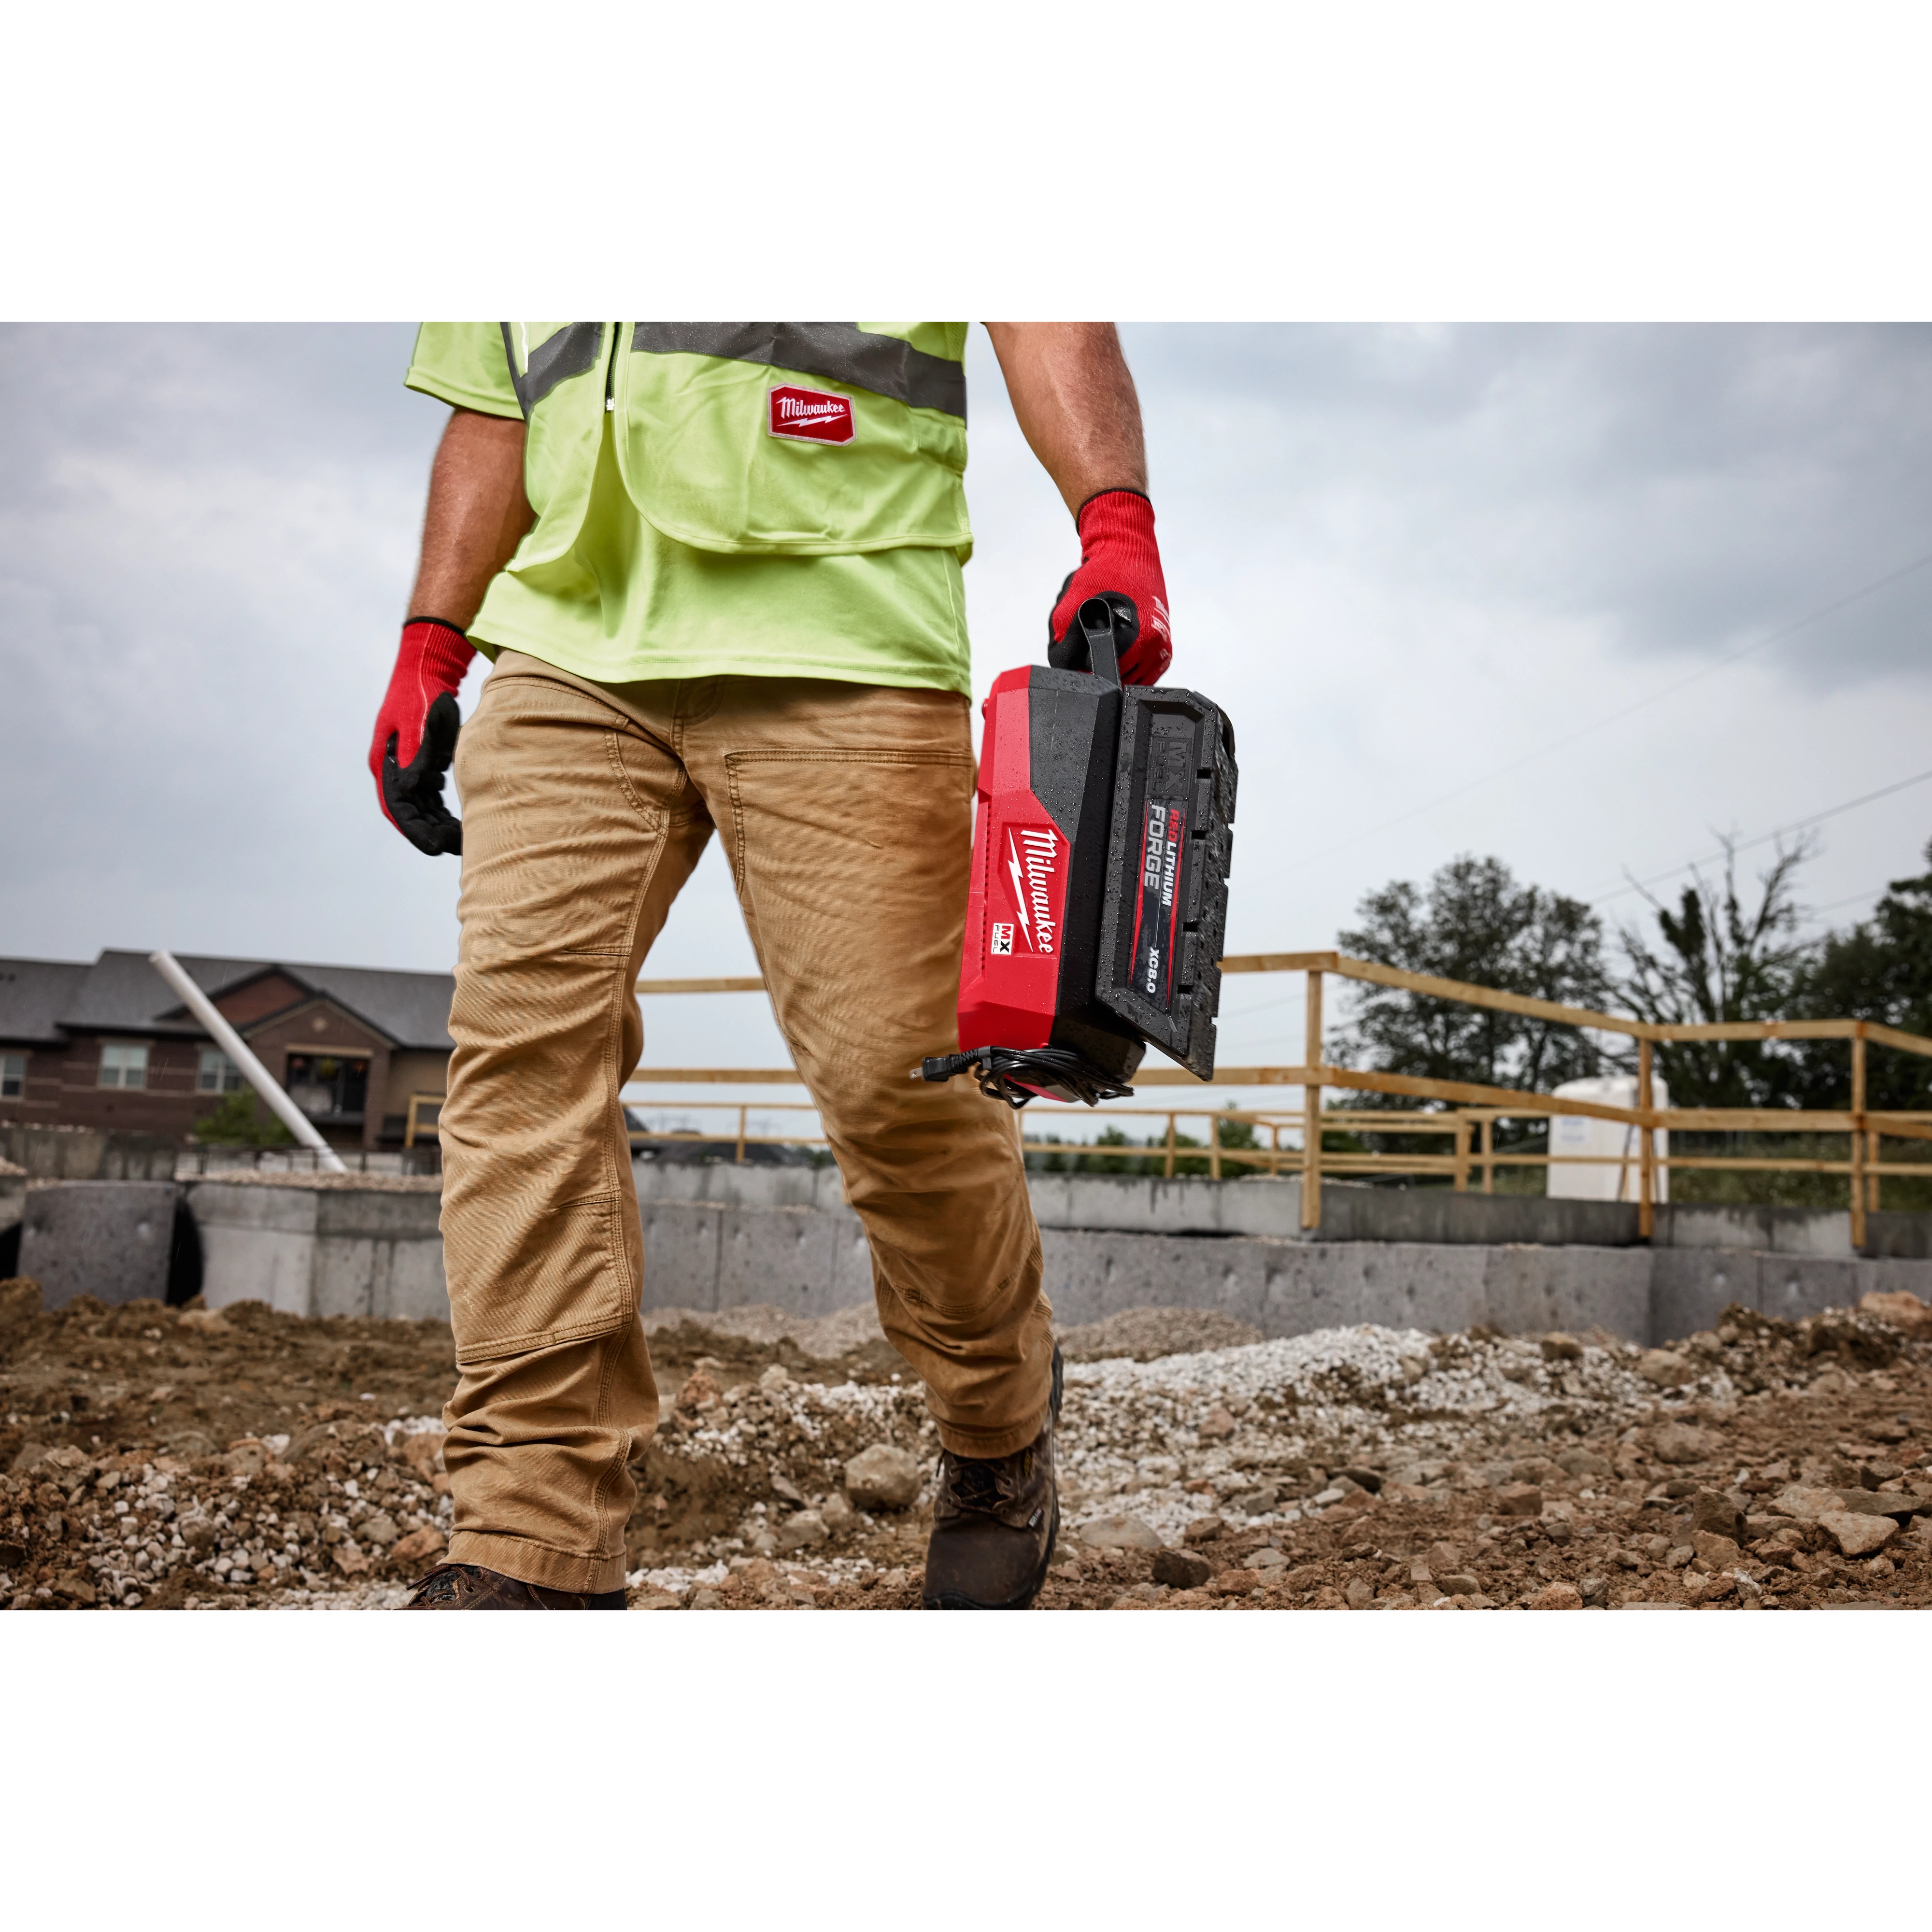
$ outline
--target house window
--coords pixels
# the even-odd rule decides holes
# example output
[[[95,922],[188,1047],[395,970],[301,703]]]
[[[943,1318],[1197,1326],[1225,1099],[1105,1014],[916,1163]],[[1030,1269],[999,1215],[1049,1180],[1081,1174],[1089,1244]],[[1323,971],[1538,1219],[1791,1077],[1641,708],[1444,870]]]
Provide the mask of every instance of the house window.
[[[24,1095],[27,1064],[26,1055],[20,1054],[0,1054],[0,1099],[20,1098]]]
[[[210,1048],[200,1049],[197,1078],[197,1090],[204,1093],[230,1093],[239,1090],[244,1084],[240,1068],[222,1049]]]
[[[316,1120],[360,1119],[364,1110],[369,1064],[367,1058],[319,1054],[290,1053],[286,1062],[286,1086],[290,1098],[304,1113]]]
[[[104,1043],[101,1048],[98,1083],[104,1088],[140,1089],[146,1086],[149,1048],[146,1044]]]

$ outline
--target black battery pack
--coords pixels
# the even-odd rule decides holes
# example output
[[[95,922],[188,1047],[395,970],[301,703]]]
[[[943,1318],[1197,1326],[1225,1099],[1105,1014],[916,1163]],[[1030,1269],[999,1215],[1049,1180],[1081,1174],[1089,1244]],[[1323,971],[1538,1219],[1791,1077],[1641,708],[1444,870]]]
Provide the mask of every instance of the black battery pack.
[[[1232,730],[1220,708],[1198,693],[1173,687],[1124,687],[1104,896],[1097,945],[1099,1003],[1203,1081],[1214,1072],[1237,778]]]

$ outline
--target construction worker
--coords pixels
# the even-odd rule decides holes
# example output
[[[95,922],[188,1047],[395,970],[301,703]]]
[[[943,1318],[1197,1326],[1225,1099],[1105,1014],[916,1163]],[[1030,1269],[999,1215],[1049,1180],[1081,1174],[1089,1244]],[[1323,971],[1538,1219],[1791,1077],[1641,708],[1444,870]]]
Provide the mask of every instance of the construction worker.
[[[445,1415],[454,1526],[447,1560],[415,1588],[410,1609],[622,1608],[630,1474],[660,1413],[640,1312],[644,1258],[621,1094],[643,1047],[634,981],[713,831],[721,837],[774,1010],[867,1233],[883,1331],[922,1381],[944,1449],[922,1600],[928,1608],[1024,1608],[1042,1583],[1058,1520],[1052,1442],[1061,1384],[1036,1227],[1012,1118],[963,1080],[933,1087],[907,1077],[922,1056],[954,1049],[974,778],[962,566],[966,562],[964,323],[535,322],[423,324],[406,382],[453,406],[432,470],[419,568],[369,756],[382,810],[424,852],[463,854],[441,1219],[459,1378]],[[1112,324],[987,324],[1022,429],[1075,516],[1082,551],[1048,620],[1052,660],[1085,668],[1074,612],[1096,594],[1114,600],[1129,681],[1157,681],[1172,652],[1136,393]],[[459,742],[455,692],[478,649],[495,664]],[[442,797],[453,756],[460,824]]]

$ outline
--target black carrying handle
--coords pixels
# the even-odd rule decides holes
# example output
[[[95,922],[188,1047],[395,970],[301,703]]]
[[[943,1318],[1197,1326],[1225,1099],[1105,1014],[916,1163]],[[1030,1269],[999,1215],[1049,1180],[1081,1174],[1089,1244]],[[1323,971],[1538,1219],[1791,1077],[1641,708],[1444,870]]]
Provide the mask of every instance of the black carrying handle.
[[[1096,596],[1085,600],[1078,608],[1076,621],[1087,643],[1090,671],[1103,683],[1118,688],[1121,684],[1112,608],[1104,597]]]

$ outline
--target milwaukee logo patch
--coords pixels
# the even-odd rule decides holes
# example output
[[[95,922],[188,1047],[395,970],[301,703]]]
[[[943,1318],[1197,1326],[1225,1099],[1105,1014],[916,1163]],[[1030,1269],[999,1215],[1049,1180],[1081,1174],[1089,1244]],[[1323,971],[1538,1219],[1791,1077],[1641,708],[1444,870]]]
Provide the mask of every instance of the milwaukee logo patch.
[[[788,386],[774,388],[769,393],[768,431],[772,436],[838,445],[850,443],[856,435],[856,419],[851,398]]]
[[[998,910],[1011,915],[1010,923],[1004,916],[993,926],[994,952],[1056,956],[1066,888],[1068,851],[1066,842],[1054,826],[1048,825],[1006,826],[1003,851],[994,860],[997,880],[993,897],[1009,902]]]

